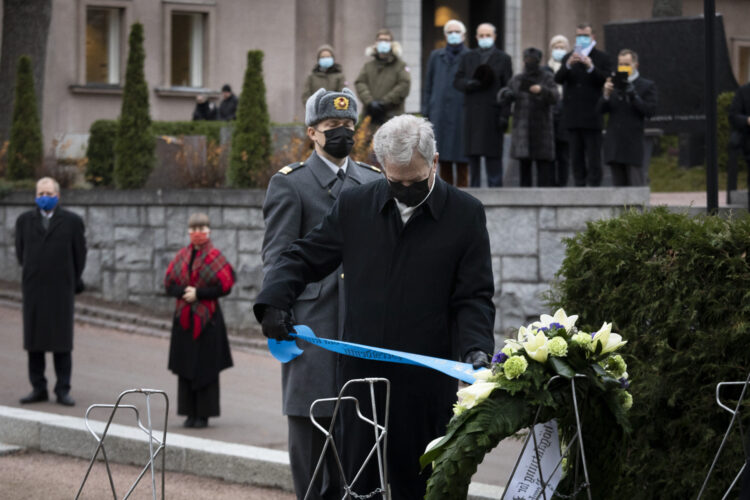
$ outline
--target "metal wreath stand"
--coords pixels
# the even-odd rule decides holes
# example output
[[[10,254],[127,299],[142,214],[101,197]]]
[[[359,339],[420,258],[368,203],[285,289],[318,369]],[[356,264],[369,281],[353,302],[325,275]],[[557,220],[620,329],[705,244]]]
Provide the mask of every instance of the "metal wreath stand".
[[[85,413],[85,425],[98,444],[75,498],[79,498],[100,450],[102,453],[111,489],[114,500],[118,500],[104,443],[114,416],[118,409],[129,409],[135,413],[137,427],[148,436],[149,459],[122,499],[128,499],[146,472],[150,468],[152,493],[153,500],[157,499],[157,491],[155,473],[155,459],[161,452],[161,499],[165,499],[165,468],[167,424],[169,412],[169,400],[166,392],[162,390],[141,388],[127,390],[121,393],[114,404],[92,404]],[[152,395],[159,395],[163,396],[165,403],[164,430],[161,439],[154,435],[151,414],[150,399]],[[100,437],[92,428],[89,418],[90,412],[96,408],[111,408],[112,410],[103,432]],[[146,405],[147,427],[141,421],[139,411],[135,405],[120,405],[124,396],[135,393],[145,395]]]
[[[365,378],[361,379],[353,379],[346,382],[340,391],[338,397],[317,399],[310,405],[310,418],[312,422],[325,436],[325,442],[304,499],[308,500],[315,481],[321,469],[327,449],[330,446],[335,458],[339,473],[344,483],[344,494],[342,498],[367,499],[379,495],[386,500],[390,500],[390,493],[388,486],[386,453],[387,449],[387,432],[389,417],[390,393],[390,381],[385,378]],[[372,425],[374,434],[374,444],[354,477],[348,482],[341,462],[339,453],[333,440],[333,431],[336,419],[342,402],[351,402],[355,404],[357,417],[368,424]],[[361,496],[353,491],[355,483],[360,477],[364,469],[373,457],[377,458],[381,486],[372,491]],[[360,410],[360,403],[356,397],[344,395],[348,387],[355,384],[368,384],[372,410],[372,419],[365,417]],[[318,404],[335,402],[334,408],[329,428],[325,429],[315,418],[313,412]],[[385,408],[385,418],[382,426],[378,421],[374,387],[376,383],[384,383],[386,387]]]
[[[571,495],[565,495],[555,491],[552,495],[562,498],[576,498],[580,491],[585,489],[589,500],[592,500],[590,484],[582,436],[582,430],[575,385],[575,378],[588,378],[582,374],[576,374],[570,380],[572,398],[576,423],[576,432],[566,447],[554,468],[546,477],[542,470],[541,459],[535,430],[541,410],[541,404],[538,409],[534,420],[529,428],[529,434],[526,438],[518,459],[509,478],[508,483],[514,476],[529,441],[533,441],[535,456],[541,489],[534,500],[541,498],[549,500],[546,491],[550,480],[560,467],[564,458],[570,455],[576,441],[578,441],[579,455],[575,465],[575,472],[574,485],[579,483],[579,465],[582,466],[583,480]],[[546,385],[547,389],[555,381],[563,377],[556,375],[549,379]],[[503,493],[501,500],[505,500],[507,489]]]
[[[717,405],[732,415],[731,419],[723,438],[707,474],[701,489],[699,492],[696,500],[700,500],[708,484],[710,477],[714,470],[720,455],[728,439],[730,433],[736,421],[737,422],[742,442],[745,442],[744,434],[741,422],[738,418],[743,400],[747,392],[748,386],[750,383],[750,373],[745,381],[719,382],[716,387],[715,393],[715,397]],[[740,395],[734,410],[722,403],[720,396],[721,388],[725,386],[739,386],[743,386]],[[744,463],[723,496],[722,500],[726,499],[742,475],[745,469],[746,463]],[[747,449],[744,453],[747,454]]]

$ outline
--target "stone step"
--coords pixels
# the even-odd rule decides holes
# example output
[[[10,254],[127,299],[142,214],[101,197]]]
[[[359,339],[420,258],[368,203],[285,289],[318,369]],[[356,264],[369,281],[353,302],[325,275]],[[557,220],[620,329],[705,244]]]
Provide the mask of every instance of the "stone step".
[[[0,456],[3,456],[12,454],[17,453],[25,449],[19,446],[2,443],[0,443]]]

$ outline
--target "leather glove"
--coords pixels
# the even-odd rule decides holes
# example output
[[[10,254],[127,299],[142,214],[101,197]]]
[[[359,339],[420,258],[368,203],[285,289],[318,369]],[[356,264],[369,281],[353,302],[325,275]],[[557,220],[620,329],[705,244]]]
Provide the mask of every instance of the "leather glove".
[[[476,91],[477,90],[481,88],[481,83],[479,80],[475,79],[469,79],[466,83],[466,90],[470,92]]]
[[[485,368],[489,368],[490,364],[489,356],[484,352],[480,350],[474,350],[467,353],[464,359],[464,363],[470,363],[474,369]]]
[[[294,321],[292,314],[288,311],[278,309],[272,306],[266,306],[261,323],[263,336],[280,341],[285,340],[294,340],[287,334],[294,331],[293,327]]]
[[[383,103],[379,101],[376,100],[371,102],[368,106],[369,111],[373,114],[377,115],[379,114],[383,114],[385,111],[385,107]]]

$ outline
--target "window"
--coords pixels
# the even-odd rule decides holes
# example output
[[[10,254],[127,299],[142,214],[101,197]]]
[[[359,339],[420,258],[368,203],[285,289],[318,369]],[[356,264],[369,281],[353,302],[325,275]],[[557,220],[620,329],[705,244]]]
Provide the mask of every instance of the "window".
[[[170,82],[172,86],[177,86],[201,88],[203,84],[205,15],[201,13],[185,13],[173,12],[171,18],[171,75]]]
[[[739,64],[738,65],[738,83],[741,85],[750,82],[750,44],[738,47]]]
[[[90,84],[105,84],[116,85],[120,84],[121,24],[121,10],[116,8],[100,8],[88,7],[86,11],[85,56],[85,83]]]

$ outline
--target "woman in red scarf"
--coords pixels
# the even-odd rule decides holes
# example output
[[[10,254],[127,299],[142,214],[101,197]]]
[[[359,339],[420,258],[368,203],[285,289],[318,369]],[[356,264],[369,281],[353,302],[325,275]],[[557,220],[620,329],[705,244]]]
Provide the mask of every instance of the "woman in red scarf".
[[[188,223],[190,244],[179,251],[168,267],[165,278],[165,287],[168,295],[177,298],[171,337],[168,368],[178,376],[178,415],[186,415],[185,427],[205,428],[209,417],[219,416],[219,372],[233,365],[225,324],[217,298],[228,295],[235,281],[234,270],[219,250],[214,248],[210,240],[210,222],[207,214],[197,213],[190,216]]]

